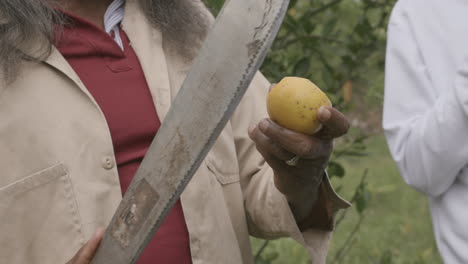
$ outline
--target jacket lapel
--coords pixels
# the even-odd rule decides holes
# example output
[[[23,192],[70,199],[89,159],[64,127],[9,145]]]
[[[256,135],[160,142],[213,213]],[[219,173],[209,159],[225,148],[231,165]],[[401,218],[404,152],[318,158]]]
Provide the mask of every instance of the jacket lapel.
[[[137,5],[136,1],[132,1],[128,0],[125,9],[125,16],[121,26],[129,38],[132,46],[141,64],[147,82],[160,120],[163,121],[169,110],[171,101],[170,83],[168,74],[168,70],[165,55],[163,51],[163,42],[162,33],[156,28],[151,26]]]
[[[83,93],[85,93],[95,106],[99,108],[98,105],[93,97],[84,85],[76,73],[69,64],[59,51],[53,46],[51,53],[47,59],[43,62],[58,71],[62,73],[71,80],[74,84],[80,88]]]
[[[177,94],[193,62],[193,56],[187,56],[186,52],[181,52],[181,46],[185,46],[184,50],[192,50],[195,55],[204,39],[206,32],[200,33],[200,35],[190,43],[175,43],[173,37],[165,36],[160,29],[149,22],[139,8],[136,0],[126,0],[125,13],[121,28],[125,31],[138,58],[145,76],[154,103],[160,120],[163,121],[169,111],[171,103]],[[66,60],[56,48],[52,46],[52,51],[49,57],[43,62],[63,74],[73,82],[92,102],[99,109],[100,109],[97,103],[73,69]],[[198,1],[195,1],[192,12],[201,12],[204,22],[199,24],[209,24],[213,22],[213,18],[205,8]],[[195,19],[192,23],[197,24]]]
[[[128,36],[140,62],[154,102],[159,117],[162,122],[170,108],[171,97],[170,85],[166,60],[162,45],[163,41],[161,32],[150,25],[142,13],[134,0],[127,0],[124,19],[122,23],[122,28]],[[48,58],[42,62],[68,77],[93,103],[97,107],[99,107],[95,100],[73,69],[59,51],[53,46],[52,51]]]

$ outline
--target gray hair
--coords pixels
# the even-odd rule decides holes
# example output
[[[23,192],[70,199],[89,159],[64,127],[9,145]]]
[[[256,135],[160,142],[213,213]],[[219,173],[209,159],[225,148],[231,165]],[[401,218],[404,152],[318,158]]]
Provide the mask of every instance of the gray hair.
[[[0,78],[7,82],[13,81],[17,76],[21,62],[26,61],[40,61],[45,59],[50,55],[55,37],[55,26],[63,26],[64,20],[60,13],[52,9],[53,0],[0,0]],[[162,31],[165,37],[179,50],[181,55],[191,60],[194,56],[196,47],[207,34],[209,19],[200,9],[204,7],[201,1],[187,0],[137,0],[144,14],[151,23]],[[34,41],[34,55],[28,52],[26,47],[35,39],[45,38],[49,41]]]
[[[26,52],[24,47],[28,46],[32,39],[36,39],[46,37],[52,44],[53,36],[53,25],[61,20],[58,13],[48,6],[45,2],[36,0],[0,0],[0,76],[3,75],[3,79],[9,81],[13,79],[17,72],[19,64],[24,60],[29,61],[40,60],[47,56],[51,50],[51,45],[40,45],[36,46],[38,57],[33,57]]]

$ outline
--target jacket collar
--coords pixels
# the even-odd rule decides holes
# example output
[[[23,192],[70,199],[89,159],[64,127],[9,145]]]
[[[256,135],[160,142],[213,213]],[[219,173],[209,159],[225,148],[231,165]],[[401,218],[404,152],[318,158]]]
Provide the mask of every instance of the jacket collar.
[[[180,83],[171,83],[170,75],[176,75],[180,78],[184,78],[207,33],[209,27],[213,19],[200,0],[172,0],[176,8],[186,8],[190,10],[171,10],[171,14],[189,14],[184,25],[173,24],[159,25],[157,21],[149,21],[143,13],[136,0],[126,0],[125,13],[121,26],[128,36],[138,57],[148,83],[160,120],[163,120],[169,110],[170,104],[178,90]],[[57,49],[53,46],[50,56],[43,62],[65,75],[98,107],[96,102],[76,73]],[[176,36],[177,32],[167,29],[174,28],[183,30],[183,27],[192,27],[194,32],[183,31],[188,35],[182,38]],[[171,0],[158,0],[162,2]]]

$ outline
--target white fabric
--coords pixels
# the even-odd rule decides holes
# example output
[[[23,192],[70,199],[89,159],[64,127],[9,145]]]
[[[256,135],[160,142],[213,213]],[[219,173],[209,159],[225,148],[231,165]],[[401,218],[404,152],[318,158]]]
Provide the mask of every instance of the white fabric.
[[[114,0],[109,6],[104,16],[104,21],[105,31],[112,36],[113,34],[113,37],[116,42],[120,47],[122,50],[124,49],[121,37],[120,35],[119,26],[122,21],[124,17],[124,12],[125,0]]]
[[[399,0],[393,12],[390,23],[386,65],[386,80],[383,124],[391,152],[398,165],[402,176],[407,183],[429,197],[431,212],[437,245],[445,263],[456,264],[468,264],[468,168],[468,90],[468,0]]]

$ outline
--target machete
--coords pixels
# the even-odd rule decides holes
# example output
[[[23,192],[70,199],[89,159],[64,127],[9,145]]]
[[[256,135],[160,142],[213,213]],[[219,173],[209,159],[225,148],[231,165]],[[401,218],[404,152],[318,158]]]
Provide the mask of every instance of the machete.
[[[273,41],[277,34],[286,12],[289,0],[227,0],[206,39],[168,113],[113,217],[92,263],[97,264],[124,264],[135,263],[144,249],[191,179],[238,105],[246,90],[263,61]]]

